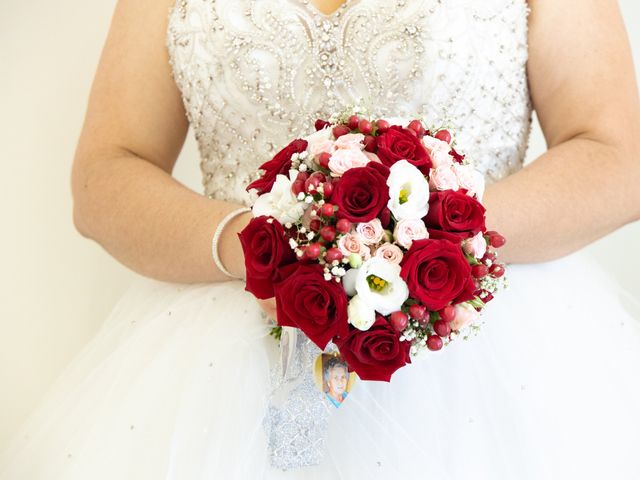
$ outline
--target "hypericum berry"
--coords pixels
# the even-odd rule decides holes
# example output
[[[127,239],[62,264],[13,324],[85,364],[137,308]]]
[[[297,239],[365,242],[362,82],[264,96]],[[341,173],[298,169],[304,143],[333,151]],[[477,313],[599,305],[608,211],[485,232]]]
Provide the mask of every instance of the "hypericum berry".
[[[325,199],[329,199],[331,197],[333,190],[333,184],[329,182],[326,182],[322,184],[323,191],[323,195]]]
[[[485,262],[488,261],[494,262],[496,260],[497,256],[496,252],[487,250],[485,254],[482,258],[481,261]]]
[[[320,211],[321,215],[328,217],[332,217],[334,214],[334,207],[333,205],[329,203],[324,203],[326,204],[322,205]]]
[[[452,321],[455,317],[455,309],[456,308],[451,305],[449,305],[438,311],[439,314],[441,319],[447,322],[448,322]]]
[[[325,257],[326,262],[330,264],[336,261],[340,262],[343,258],[343,254],[339,249],[334,247],[327,250]]]
[[[364,145],[364,150],[370,152],[375,152],[377,146],[377,142],[376,137],[369,135],[367,135],[363,141]]]
[[[317,218],[310,221],[309,227],[312,231],[317,232],[322,228],[322,222],[318,219]]]
[[[337,231],[341,233],[347,233],[350,231],[351,227],[351,222],[348,220],[343,218],[343,219],[338,220],[337,224],[336,225]]]
[[[336,235],[336,231],[335,227],[328,225],[323,227],[320,231],[320,234],[325,241],[327,242],[331,242],[335,239]]]
[[[321,245],[318,243],[314,243],[307,246],[304,251],[306,257],[313,260],[318,258],[320,256],[321,252]]]
[[[328,169],[329,167],[329,163],[331,156],[331,154],[327,152],[323,152],[318,156],[317,161],[317,162],[321,168]]]
[[[332,132],[334,136],[336,139],[346,134],[350,133],[350,128],[346,125],[337,125],[333,127]]]
[[[360,118],[356,115],[352,115],[348,118],[347,122],[347,126],[352,130],[354,130],[358,128],[358,124],[360,120]]]
[[[369,135],[372,131],[373,127],[370,121],[365,119],[361,119],[358,123],[358,129],[361,133],[365,135]]]
[[[436,138],[447,143],[451,143],[451,135],[449,131],[445,129],[441,129],[443,130],[439,130],[435,135],[435,139]]]
[[[437,335],[430,335],[427,339],[426,345],[429,350],[436,351],[440,350],[443,346],[443,342],[441,338]]]
[[[450,322],[447,322],[443,320],[439,320],[435,322],[433,326],[434,330],[438,336],[442,337],[446,337],[451,333],[451,329]]]
[[[391,314],[390,318],[390,322],[393,328],[398,331],[401,331],[405,329],[408,323],[408,316],[401,311],[396,311]]]
[[[427,315],[427,310],[425,306],[418,304],[414,304],[410,306],[409,312],[411,317],[419,321],[424,319]]]
[[[305,182],[305,191],[308,193],[313,193],[317,192],[318,186],[326,181],[325,175],[321,172],[314,172]]]
[[[419,120],[413,120],[408,124],[408,129],[412,130],[416,133],[419,138],[421,138],[424,136],[425,132],[424,126],[422,124]]]
[[[503,246],[506,242],[506,241],[505,237],[500,234],[496,232],[489,236],[490,240],[490,245],[494,248],[499,248]]]
[[[386,132],[389,128],[390,126],[389,122],[383,119],[380,119],[376,121],[377,132],[381,134]]]
[[[305,191],[305,182],[300,180],[295,180],[292,184],[292,193],[296,196],[300,195],[298,194],[300,193],[304,193]]]
[[[302,180],[300,181],[304,182],[309,178],[310,174],[307,172],[299,172],[296,177],[296,181]]]
[[[492,265],[489,269],[489,273],[495,278],[499,278],[503,276],[505,272],[505,269],[503,265],[497,263]]]
[[[482,264],[472,265],[471,270],[472,276],[476,278],[481,278],[486,276],[489,272],[489,271],[486,265]]]

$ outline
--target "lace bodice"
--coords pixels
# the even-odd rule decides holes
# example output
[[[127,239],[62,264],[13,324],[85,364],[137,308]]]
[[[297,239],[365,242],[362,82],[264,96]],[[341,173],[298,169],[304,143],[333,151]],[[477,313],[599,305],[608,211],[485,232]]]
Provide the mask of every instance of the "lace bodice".
[[[424,118],[427,125],[447,125],[457,133],[456,144],[485,174],[488,181],[500,179],[521,167],[527,143],[531,112],[526,72],[527,48],[527,0],[349,0],[335,12],[325,16],[307,0],[177,0],[169,15],[167,42],[174,78],[183,95],[185,108],[199,146],[205,194],[213,198],[249,203],[246,185],[257,176],[257,167],[295,137],[310,131],[316,118],[324,118],[353,104],[370,109],[371,114],[389,117]]]

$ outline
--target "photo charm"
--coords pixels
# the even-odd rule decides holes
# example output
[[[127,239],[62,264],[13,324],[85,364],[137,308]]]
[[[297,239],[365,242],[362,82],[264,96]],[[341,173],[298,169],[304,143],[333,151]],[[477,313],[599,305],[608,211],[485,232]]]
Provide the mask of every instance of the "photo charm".
[[[337,408],[344,402],[353,387],[356,377],[354,372],[349,373],[347,364],[337,351],[332,353],[323,353],[318,355],[314,363],[314,376],[316,384],[325,394],[326,399]]]

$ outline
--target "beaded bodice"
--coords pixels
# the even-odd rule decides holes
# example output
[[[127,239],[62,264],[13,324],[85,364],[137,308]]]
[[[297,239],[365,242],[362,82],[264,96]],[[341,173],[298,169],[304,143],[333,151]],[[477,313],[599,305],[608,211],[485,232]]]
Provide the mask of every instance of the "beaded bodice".
[[[257,176],[257,167],[295,137],[311,131],[316,118],[325,118],[350,106],[365,108],[374,116],[424,118],[427,125],[448,126],[456,132],[456,147],[470,157],[490,181],[500,179],[521,167],[527,143],[531,111],[526,72],[527,48],[527,0],[348,0],[335,12],[326,16],[307,0],[177,0],[169,15],[167,42],[174,77],[183,97],[186,112],[198,143],[205,193],[212,198],[249,203],[246,185]]]

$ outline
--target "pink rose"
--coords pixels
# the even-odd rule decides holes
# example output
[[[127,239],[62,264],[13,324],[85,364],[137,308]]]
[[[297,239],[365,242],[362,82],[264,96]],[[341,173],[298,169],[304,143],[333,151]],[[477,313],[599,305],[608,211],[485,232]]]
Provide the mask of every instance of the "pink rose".
[[[477,197],[475,198],[481,201],[484,192],[485,182],[482,174],[470,165],[456,164],[453,165],[453,171],[457,178],[460,187],[466,189],[468,195]]]
[[[376,249],[374,256],[382,258],[387,261],[391,263],[399,265],[401,262],[403,257],[403,253],[401,249],[396,245],[389,243],[385,243]]]
[[[337,176],[341,176],[348,170],[353,168],[364,167],[370,161],[364,153],[359,149],[339,149],[331,154],[328,166],[332,173]]]
[[[376,162],[381,164],[382,163],[379,157],[374,153],[366,151],[363,151],[363,152],[371,162]]]
[[[394,230],[394,236],[397,243],[406,249],[410,248],[414,240],[426,239],[429,237],[428,232],[424,223],[422,220],[410,219],[403,219],[398,222]]]
[[[384,234],[384,230],[381,224],[380,219],[376,218],[368,222],[357,224],[356,228],[356,232],[360,235],[362,239],[365,244],[370,245],[379,243],[382,239]]]
[[[336,139],[334,143],[337,148],[344,149],[357,149],[362,150],[364,147],[363,141],[365,137],[362,133],[353,134],[349,133],[341,136],[337,139]]]
[[[338,249],[346,256],[353,254],[359,254],[363,260],[368,260],[371,256],[370,250],[368,246],[367,247],[358,233],[347,233],[338,240]]]
[[[468,255],[472,255],[476,258],[481,258],[486,254],[487,245],[482,232],[478,232],[476,235],[471,238],[465,240],[462,244],[463,249]]]
[[[335,150],[334,141],[328,140],[320,140],[310,145],[309,150],[312,156],[318,156],[324,152],[331,153]]]
[[[455,173],[450,166],[442,166],[432,169],[431,169],[429,177],[429,185],[432,190],[458,190],[459,186],[458,183],[458,179]]]
[[[427,135],[425,135],[422,140],[432,160],[432,165],[434,168],[452,166],[453,160],[449,153],[451,149],[450,145],[448,143]]]
[[[454,319],[450,324],[452,330],[459,331],[471,324],[475,322],[479,317],[479,313],[472,306],[467,303],[463,303],[455,305],[455,315]]]

